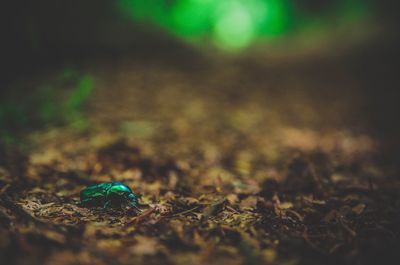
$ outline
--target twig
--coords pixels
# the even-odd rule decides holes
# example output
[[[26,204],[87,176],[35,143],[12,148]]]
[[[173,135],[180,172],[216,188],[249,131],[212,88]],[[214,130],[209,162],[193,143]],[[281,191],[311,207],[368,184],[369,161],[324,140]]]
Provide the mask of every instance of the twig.
[[[171,217],[174,217],[186,214],[191,212],[199,208],[201,206],[197,206],[193,208],[185,211],[182,211],[182,212],[171,215]]]

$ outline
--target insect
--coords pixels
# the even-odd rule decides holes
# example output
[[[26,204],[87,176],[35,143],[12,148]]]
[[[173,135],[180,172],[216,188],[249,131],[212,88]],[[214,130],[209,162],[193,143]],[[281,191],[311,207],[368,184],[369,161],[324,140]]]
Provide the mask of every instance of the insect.
[[[89,207],[103,206],[103,208],[107,208],[110,205],[115,206],[119,206],[122,204],[127,204],[139,210],[138,205],[138,199],[137,197],[128,186],[120,182],[106,182],[102,183],[89,186],[82,190],[80,194],[81,204],[82,206]]]

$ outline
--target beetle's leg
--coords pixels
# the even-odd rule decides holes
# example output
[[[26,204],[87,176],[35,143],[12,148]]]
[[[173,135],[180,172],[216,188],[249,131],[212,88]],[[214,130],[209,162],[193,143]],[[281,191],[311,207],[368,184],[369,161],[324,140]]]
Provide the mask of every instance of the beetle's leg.
[[[133,207],[133,208],[139,212],[141,212],[141,211],[138,207],[136,203],[132,202],[130,202],[129,205]]]
[[[86,199],[84,200],[80,200],[82,201],[77,204],[81,207],[84,207],[86,204],[90,202],[90,199]]]
[[[103,208],[104,209],[106,209],[110,203],[110,200],[108,200],[104,203]]]

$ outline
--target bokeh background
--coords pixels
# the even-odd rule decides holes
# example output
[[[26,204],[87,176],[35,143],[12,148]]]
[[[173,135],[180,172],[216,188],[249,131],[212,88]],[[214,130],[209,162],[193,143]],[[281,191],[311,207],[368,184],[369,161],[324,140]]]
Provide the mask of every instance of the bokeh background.
[[[199,80],[216,79],[215,83],[192,88],[198,93],[207,86],[226,94],[250,94],[255,90],[265,90],[264,97],[279,98],[270,109],[282,115],[278,119],[288,119],[308,127],[310,121],[318,120],[321,128],[328,125],[366,132],[382,140],[387,156],[384,161],[396,160],[399,133],[397,92],[398,86],[398,21],[396,1],[331,0],[327,1],[305,0],[153,0],[149,1],[127,0],[111,1],[99,0],[77,1],[26,1],[4,3],[2,8],[3,34],[1,51],[3,68],[0,101],[0,131],[2,146],[14,147],[27,132],[46,127],[74,123],[82,127],[88,126],[83,109],[92,107],[92,113],[108,110],[108,116],[113,117],[115,109],[132,103],[123,103],[130,89],[119,89],[110,84],[101,90],[102,78],[111,79],[123,71],[141,76],[147,80],[154,80],[173,71],[190,77],[184,81],[188,87]],[[111,96],[102,108],[94,108],[101,103],[87,104],[88,101],[98,102],[96,95],[108,94],[103,91],[120,91]],[[225,86],[231,86],[229,92],[223,91]],[[158,107],[151,104],[141,109]],[[293,111],[293,104],[302,106]]]

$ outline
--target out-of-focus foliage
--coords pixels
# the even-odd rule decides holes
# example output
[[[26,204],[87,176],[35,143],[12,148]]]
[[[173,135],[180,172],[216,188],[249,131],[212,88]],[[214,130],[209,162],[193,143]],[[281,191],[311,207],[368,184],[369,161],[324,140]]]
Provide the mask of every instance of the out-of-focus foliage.
[[[93,89],[93,78],[89,75],[86,74],[81,76],[77,81],[77,85],[71,92],[65,103],[63,111],[65,117],[70,121],[78,121],[77,125],[80,127],[85,126],[86,122],[84,121],[84,117],[82,116],[81,109],[86,100],[88,99]]]
[[[128,0],[119,0],[119,8],[135,21],[154,24],[161,27],[178,36],[188,40],[210,39],[218,46],[224,49],[235,50],[246,47],[259,38],[269,39],[282,36],[316,22],[321,25],[334,18],[344,19],[359,18],[367,13],[367,6],[364,1],[356,0],[349,0],[327,1],[328,4],[321,4],[316,1],[261,0],[177,0],[173,1],[159,0],[150,1]]]
[[[68,123],[80,128],[86,127],[87,123],[82,111],[83,105],[90,95],[93,89],[93,79],[91,75],[87,74],[83,74],[74,69],[67,68],[50,80],[43,82],[39,82],[39,85],[33,85],[32,89],[25,88],[32,85],[25,82],[16,85],[5,93],[0,100],[0,144],[4,144],[9,145],[18,143],[18,136],[27,130],[44,127],[50,125]]]

